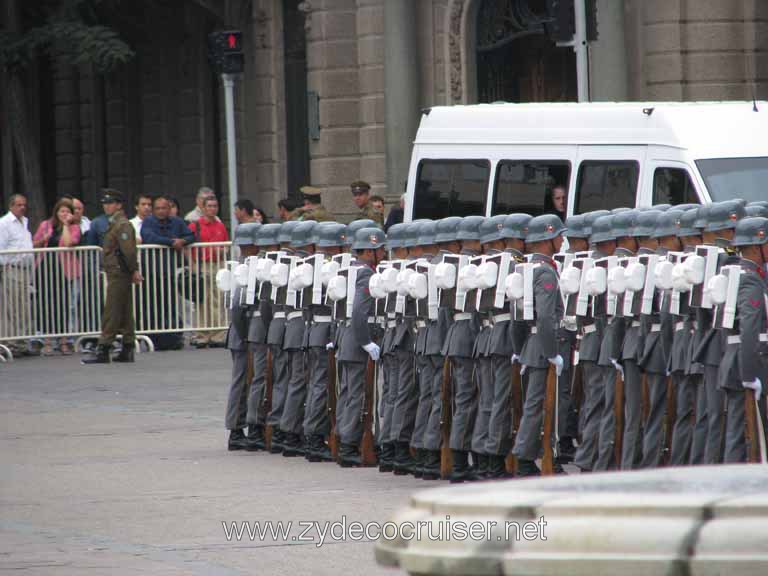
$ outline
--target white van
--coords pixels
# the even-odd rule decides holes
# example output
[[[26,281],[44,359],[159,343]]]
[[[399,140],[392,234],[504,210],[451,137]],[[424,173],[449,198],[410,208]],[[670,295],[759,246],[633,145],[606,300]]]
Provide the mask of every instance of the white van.
[[[488,215],[523,212],[535,215],[549,211],[551,188],[562,184],[567,191],[567,214],[571,215],[604,208],[718,201],[739,196],[749,201],[768,200],[768,102],[690,103],[491,104],[432,108],[423,115],[413,148],[408,182],[405,220],[475,214]]]

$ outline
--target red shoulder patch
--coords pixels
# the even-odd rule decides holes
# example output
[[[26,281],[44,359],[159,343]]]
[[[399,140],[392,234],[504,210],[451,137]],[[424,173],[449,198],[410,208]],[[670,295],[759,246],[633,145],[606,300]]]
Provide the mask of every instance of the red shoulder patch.
[[[550,283],[545,283],[543,286],[545,290],[550,291],[554,288],[554,284]]]
[[[760,307],[760,301],[759,299],[757,300],[750,299],[750,303],[753,307],[758,308]]]

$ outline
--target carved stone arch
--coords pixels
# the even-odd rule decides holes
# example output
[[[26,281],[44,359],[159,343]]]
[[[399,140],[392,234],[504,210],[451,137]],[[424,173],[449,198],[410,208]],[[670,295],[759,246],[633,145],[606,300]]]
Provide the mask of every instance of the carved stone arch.
[[[477,12],[482,0],[449,0],[446,28],[447,76],[447,104],[466,104],[476,102],[477,98],[476,67],[475,45],[476,41],[476,23]]]

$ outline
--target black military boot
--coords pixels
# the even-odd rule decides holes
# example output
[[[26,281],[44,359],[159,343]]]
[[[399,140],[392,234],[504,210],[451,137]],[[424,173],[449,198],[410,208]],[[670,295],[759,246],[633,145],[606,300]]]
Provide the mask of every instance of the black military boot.
[[[532,477],[541,475],[541,471],[533,460],[528,460],[518,459],[517,471],[516,476],[519,477]]]
[[[379,453],[379,472],[385,473],[392,472],[394,463],[395,453],[395,443],[382,443]]]
[[[231,431],[230,432],[228,443],[228,451],[246,450],[246,437],[241,429],[236,429]]]
[[[311,462],[328,462],[333,461],[333,457],[329,448],[326,444],[325,439],[322,435],[312,435],[309,440],[309,448],[307,451],[307,459]]]
[[[559,475],[567,475],[567,473],[563,468],[560,462],[556,461],[553,466],[553,468],[554,474]]]
[[[573,462],[575,455],[575,450],[572,438],[570,437],[564,437],[560,439],[558,446],[558,451],[557,462],[560,464],[567,464]]]
[[[425,450],[424,462],[422,468],[422,474],[421,478],[424,480],[436,480],[440,479],[441,473],[440,467],[441,463],[441,454],[439,450]]]
[[[112,359],[110,354],[111,346],[103,345],[99,345],[96,350],[95,354],[89,357],[81,359],[81,364],[87,365],[90,364],[107,364],[111,363]]]
[[[412,474],[414,462],[410,452],[410,445],[406,442],[397,442],[395,445],[395,458],[393,466],[394,474],[398,476]]]
[[[272,434],[270,453],[275,454],[280,454],[283,450],[284,432],[277,427],[273,427]]]
[[[359,453],[359,448],[354,445],[341,443],[339,450],[339,465],[344,468],[355,467],[362,466],[362,460]]]
[[[477,480],[477,476],[475,470],[469,465],[468,458],[468,452],[466,451],[452,450],[453,468],[449,479],[451,483],[458,483]]]
[[[124,363],[135,363],[135,346],[123,344],[123,345],[118,355],[113,358],[113,362]]]
[[[302,456],[304,452],[302,444],[302,437],[300,434],[292,433],[285,433],[285,438],[283,442],[283,450],[282,455],[285,457],[295,457]]]
[[[474,467],[477,479],[484,479],[488,476],[489,463],[490,455],[474,452],[472,453],[473,457]]]
[[[413,476],[416,478],[420,478],[422,477],[425,461],[426,454],[426,450],[420,448],[416,448],[415,451],[414,461],[412,471]]]
[[[258,451],[266,449],[263,428],[258,425],[249,426],[249,431],[246,437],[246,445],[245,449],[248,451]]]
[[[505,456],[497,455],[489,455],[488,471],[486,477],[487,478],[492,480],[497,479],[503,479],[512,478],[514,475],[507,472],[506,467],[506,460]]]

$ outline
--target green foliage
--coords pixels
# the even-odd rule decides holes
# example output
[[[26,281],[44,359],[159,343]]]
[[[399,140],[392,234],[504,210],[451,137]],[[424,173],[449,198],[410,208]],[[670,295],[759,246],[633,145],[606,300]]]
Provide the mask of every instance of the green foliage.
[[[98,72],[107,72],[128,61],[135,55],[129,45],[121,39],[116,31],[97,22],[94,7],[101,0],[62,0],[58,2],[48,2],[45,14],[36,15],[44,21],[23,30],[21,34],[14,34],[4,30],[0,31],[0,63],[9,68],[23,67],[35,58],[40,50],[48,53],[51,57],[73,65],[92,63]]]

